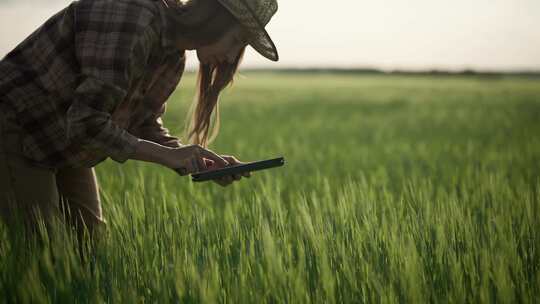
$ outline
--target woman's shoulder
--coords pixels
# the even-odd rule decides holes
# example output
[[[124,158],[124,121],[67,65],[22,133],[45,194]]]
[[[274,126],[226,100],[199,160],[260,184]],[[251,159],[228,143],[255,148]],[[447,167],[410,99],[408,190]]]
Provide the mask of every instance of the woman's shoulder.
[[[75,3],[74,14],[74,21],[75,43],[81,56],[86,58],[103,60],[109,58],[113,61],[127,61],[131,52],[142,48],[145,54],[160,41],[156,26],[160,21],[160,13],[155,1],[151,0],[81,0]]]

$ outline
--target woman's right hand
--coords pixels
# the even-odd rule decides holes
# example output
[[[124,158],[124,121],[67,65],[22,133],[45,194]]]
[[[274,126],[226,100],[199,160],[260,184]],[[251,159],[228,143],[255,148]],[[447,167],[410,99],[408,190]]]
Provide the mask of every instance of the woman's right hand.
[[[166,165],[170,168],[176,171],[183,176],[207,170],[207,165],[204,159],[208,159],[212,161],[219,167],[224,167],[229,165],[228,161],[212,151],[204,148],[199,145],[188,145],[178,148],[174,148],[170,150],[166,157]]]

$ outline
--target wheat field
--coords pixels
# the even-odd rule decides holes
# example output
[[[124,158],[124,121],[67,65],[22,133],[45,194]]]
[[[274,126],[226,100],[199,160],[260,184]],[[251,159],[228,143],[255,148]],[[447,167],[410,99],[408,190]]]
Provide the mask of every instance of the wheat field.
[[[129,161],[122,165],[109,160],[97,167],[107,228],[87,262],[81,262],[70,230],[60,237],[46,240],[39,245],[10,239],[6,227],[0,227],[0,291],[2,302],[37,303],[400,303],[539,303],[540,279],[540,80],[521,78],[447,77],[249,72],[242,74],[221,99],[222,129],[211,150],[247,161],[285,156],[286,166],[258,173],[225,189],[213,183],[194,183],[171,170],[148,163]],[[164,124],[174,133],[181,134],[187,109],[194,92],[194,76],[187,74],[169,102]]]

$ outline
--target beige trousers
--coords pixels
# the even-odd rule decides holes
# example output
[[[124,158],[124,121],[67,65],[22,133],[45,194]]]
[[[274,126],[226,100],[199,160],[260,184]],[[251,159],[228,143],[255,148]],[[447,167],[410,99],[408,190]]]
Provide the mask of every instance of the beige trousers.
[[[35,226],[38,214],[44,219],[46,223],[55,217],[68,220],[70,224],[74,225],[80,234],[86,226],[91,233],[99,226],[103,226],[106,222],[102,215],[97,179],[93,168],[63,169],[49,169],[35,166],[22,156],[21,151],[20,128],[0,115],[0,216],[8,226],[16,214],[20,214],[27,225]]]

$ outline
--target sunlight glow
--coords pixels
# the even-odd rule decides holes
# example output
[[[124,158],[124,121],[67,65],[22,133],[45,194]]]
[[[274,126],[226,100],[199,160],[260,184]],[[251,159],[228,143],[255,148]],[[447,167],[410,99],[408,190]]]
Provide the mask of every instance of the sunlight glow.
[[[431,0],[393,0],[373,1],[339,0],[333,2],[302,0],[280,0],[278,14],[272,20],[267,28],[278,48],[281,60],[277,63],[271,62],[249,49],[245,56],[244,67],[374,67],[388,69],[402,68],[413,69],[462,69],[466,68],[489,69],[540,69],[540,36],[537,31],[540,26],[540,0],[459,0],[453,1]],[[4,1],[0,5],[0,56],[4,55],[55,12],[70,2],[65,0],[46,0]],[[196,56],[190,56],[188,66],[196,66]]]

